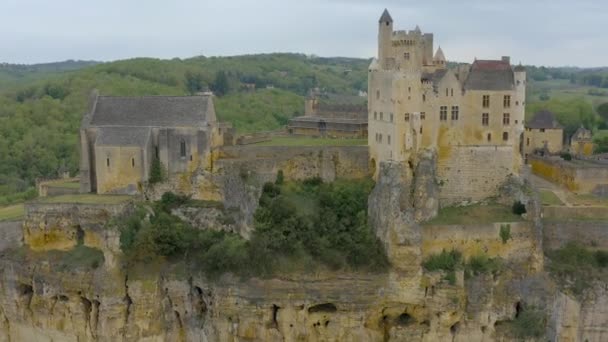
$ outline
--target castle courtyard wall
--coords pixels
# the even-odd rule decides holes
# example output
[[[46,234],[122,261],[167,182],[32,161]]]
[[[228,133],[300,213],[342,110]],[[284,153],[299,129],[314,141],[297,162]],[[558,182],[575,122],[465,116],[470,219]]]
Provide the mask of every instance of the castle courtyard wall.
[[[532,172],[548,180],[563,186],[571,191],[583,193],[591,193],[596,187],[608,184],[608,165],[596,164],[589,162],[580,161],[570,162],[559,159],[552,159],[535,156],[528,156],[528,162],[531,166]]]
[[[15,248],[21,246],[23,240],[22,221],[8,221],[4,222],[0,222],[0,252],[10,248]]]
[[[586,220],[576,221],[565,221],[545,220],[543,223],[543,246],[545,250],[551,250],[561,248],[570,242],[577,242],[588,248],[605,250],[608,249],[608,220],[599,221]]]

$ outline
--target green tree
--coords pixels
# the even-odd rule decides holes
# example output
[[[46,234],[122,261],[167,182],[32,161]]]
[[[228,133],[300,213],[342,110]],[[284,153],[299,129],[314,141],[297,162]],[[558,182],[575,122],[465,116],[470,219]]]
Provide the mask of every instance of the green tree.
[[[205,85],[203,75],[200,73],[193,72],[189,70],[185,74],[185,82],[187,91],[191,94],[195,94],[205,89]]]
[[[603,103],[597,107],[597,111],[600,117],[607,123],[608,123],[608,102],[604,103]]]
[[[222,70],[217,73],[214,81],[212,85],[212,89],[217,96],[222,96],[226,95],[230,91],[230,87],[228,77],[225,71]]]
[[[164,179],[164,174],[162,164],[159,158],[155,156],[152,160],[150,172],[149,181],[152,184],[158,183],[163,181]]]

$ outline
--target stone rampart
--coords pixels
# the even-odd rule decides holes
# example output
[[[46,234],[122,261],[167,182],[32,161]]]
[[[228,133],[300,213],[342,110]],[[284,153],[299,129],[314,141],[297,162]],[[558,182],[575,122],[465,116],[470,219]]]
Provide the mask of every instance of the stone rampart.
[[[279,170],[282,170],[286,179],[302,179],[314,177],[320,177],[327,181],[332,181],[338,178],[359,178],[369,175],[369,155],[367,146],[352,146],[338,147],[328,146],[310,147],[260,146],[234,146],[221,149],[219,160],[215,161],[214,169],[221,173],[224,169],[237,167],[246,172],[253,172],[266,178],[274,179]]]
[[[608,184],[608,165],[589,161],[583,161],[579,160],[573,161],[567,161],[555,158],[546,158],[535,156],[528,156],[528,162],[532,167],[532,172],[546,179],[561,185],[572,191],[584,193],[588,193],[592,192],[598,187]]]
[[[526,221],[512,222],[464,225],[428,225],[422,227],[422,254],[425,258],[433,254],[439,254],[444,250],[449,251],[453,249],[460,251],[465,259],[481,254],[491,257],[500,257],[506,260],[520,262],[526,262],[538,259],[542,254],[541,246],[535,242],[536,238],[534,223]],[[503,241],[500,232],[502,227],[509,230],[509,240]],[[531,262],[530,267],[536,267]]]
[[[587,247],[608,250],[608,220],[600,221],[561,221],[548,220],[544,221],[543,240],[545,250],[550,250],[560,248],[564,246],[569,242],[577,242]]]
[[[479,201],[489,197],[496,196],[500,187],[514,172],[513,168],[514,162],[513,149],[509,146],[452,146],[448,148],[440,148],[438,154],[437,175],[440,186],[440,206],[445,206],[461,202]]]
[[[582,220],[603,220],[608,222],[608,209],[603,206],[582,206],[578,207],[556,206],[544,206],[542,209],[543,218],[555,221]]]

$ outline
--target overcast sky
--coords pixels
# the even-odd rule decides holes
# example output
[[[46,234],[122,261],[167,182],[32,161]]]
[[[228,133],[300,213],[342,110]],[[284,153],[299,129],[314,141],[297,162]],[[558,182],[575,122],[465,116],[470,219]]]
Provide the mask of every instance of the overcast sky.
[[[297,52],[325,56],[373,57],[376,53],[378,19],[384,8],[388,8],[395,22],[395,29],[413,29],[417,23],[424,32],[435,33],[435,45],[440,44],[448,60],[470,62],[475,58],[486,59],[509,55],[514,63],[555,66],[571,65],[587,67],[608,65],[608,1],[604,0],[484,0],[437,1],[379,0],[69,0],[0,0],[0,62],[21,63],[35,63],[75,59],[108,61],[136,57],[181,58],[202,55],[210,56],[278,52]]]

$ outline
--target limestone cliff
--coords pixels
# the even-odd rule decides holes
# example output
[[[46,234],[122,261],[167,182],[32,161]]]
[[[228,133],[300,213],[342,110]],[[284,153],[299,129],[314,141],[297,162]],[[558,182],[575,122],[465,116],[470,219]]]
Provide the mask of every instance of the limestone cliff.
[[[566,293],[542,269],[542,223],[537,219],[538,211],[529,210],[527,220],[511,224],[511,237],[505,241],[500,235],[501,223],[452,226],[427,224],[423,222],[437,214],[437,182],[431,170],[435,159],[431,152],[408,164],[389,163],[380,165],[378,181],[369,199],[369,220],[386,247],[392,266],[388,272],[376,274],[340,272],[309,275],[287,274],[271,279],[239,279],[229,275],[212,280],[195,271],[154,265],[142,270],[122,267],[119,234],[105,224],[131,210],[130,205],[77,207],[60,205],[32,205],[24,226],[24,246],[9,246],[0,252],[0,341],[372,341],[517,341],[509,328],[517,317],[533,307],[542,313],[545,340],[574,341],[604,341],[608,339],[608,291],[605,283],[597,283],[578,298]],[[426,257],[441,250],[458,248],[466,259],[483,250],[491,257],[500,256],[505,264],[501,272],[493,274],[469,274],[457,269],[453,283],[447,280],[444,271],[426,271],[421,265]],[[214,209],[196,213],[189,209],[178,213],[196,224],[213,225],[222,213]],[[73,252],[83,248],[100,253],[95,262],[89,262],[86,254],[69,257]],[[512,199],[528,200],[532,209],[535,201],[523,192],[513,191]],[[246,187],[247,178],[236,173],[234,189]],[[230,229],[229,225],[208,227],[212,229]]]

